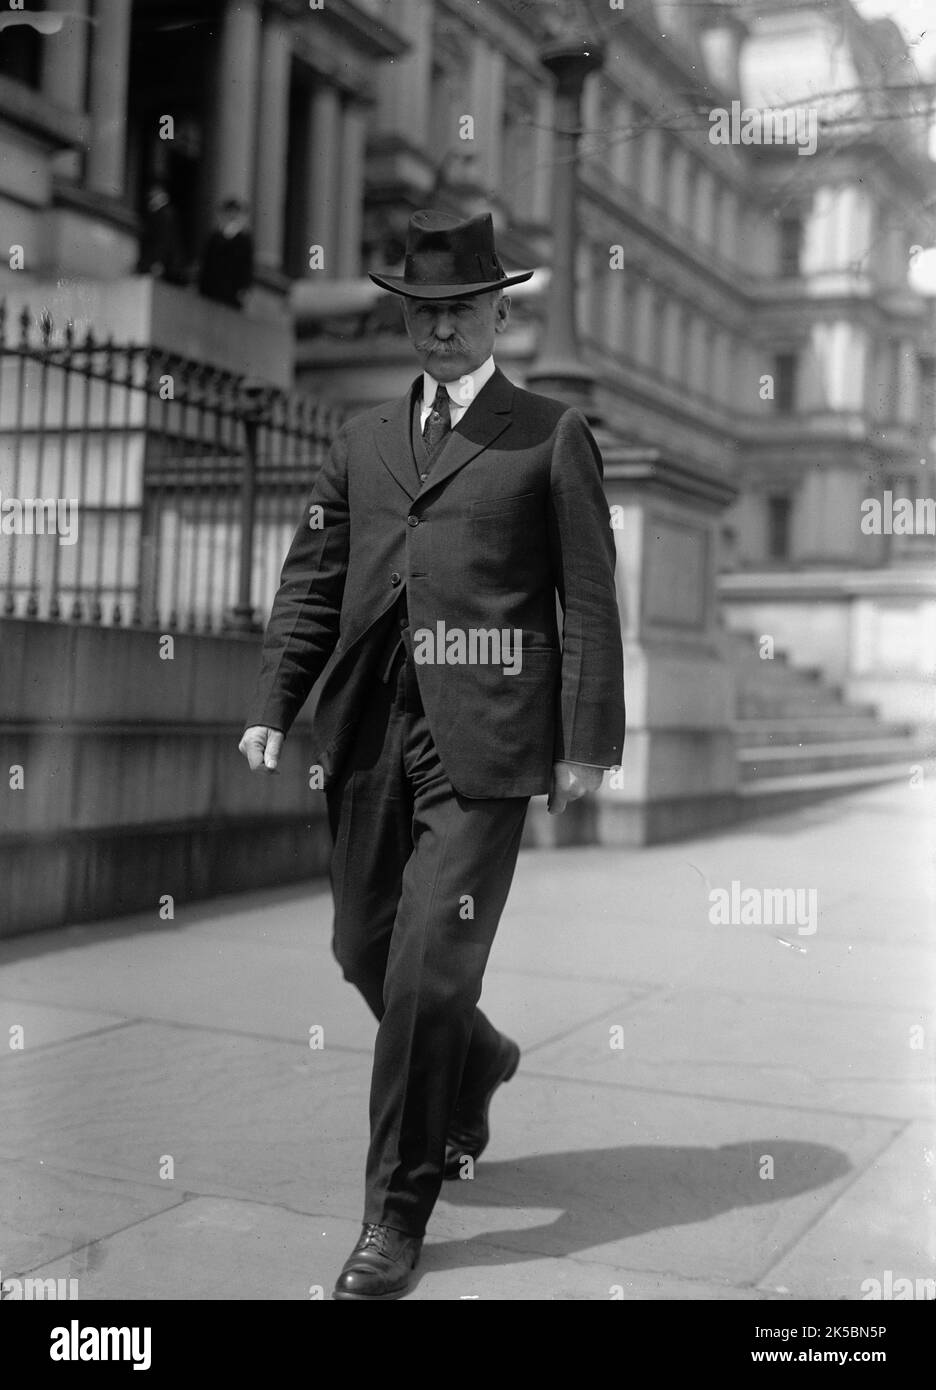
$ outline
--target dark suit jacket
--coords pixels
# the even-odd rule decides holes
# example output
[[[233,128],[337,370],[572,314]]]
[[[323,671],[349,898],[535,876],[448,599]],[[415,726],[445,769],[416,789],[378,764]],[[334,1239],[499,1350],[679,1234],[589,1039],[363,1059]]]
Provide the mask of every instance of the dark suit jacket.
[[[241,297],[252,286],[253,276],[254,248],[251,234],[244,229],[228,239],[219,229],[215,229],[209,236],[204,249],[199,277],[199,292],[204,296],[227,304],[235,308],[240,307]]]
[[[456,792],[475,798],[531,796],[548,792],[553,761],[562,759],[611,767],[621,761],[625,722],[622,642],[614,586],[615,554],[598,448],[581,411],[516,387],[498,369],[477,395],[420,485],[413,458],[410,411],[421,377],[401,400],[364,412],[342,426],[312,488],[309,505],[323,508],[324,526],[315,530],[303,519],[288,552],[264,641],[261,670],[247,723],[288,730],[313,686],[321,678],[312,730],[327,788],[337,772],[371,686],[386,630],[385,616],[405,588],[411,634],[417,639],[420,628],[521,630],[523,667],[513,676],[494,664],[416,664],[416,673],[426,715],[443,766]],[[556,593],[565,613],[561,643],[557,625]]]

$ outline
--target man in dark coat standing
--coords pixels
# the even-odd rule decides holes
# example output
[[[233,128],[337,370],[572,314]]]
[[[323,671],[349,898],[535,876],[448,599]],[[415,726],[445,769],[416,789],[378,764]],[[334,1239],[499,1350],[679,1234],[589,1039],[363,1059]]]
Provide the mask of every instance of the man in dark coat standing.
[[[221,204],[217,223],[206,241],[203,253],[199,277],[199,291],[201,295],[238,309],[242,308],[246,294],[253,282],[254,266],[254,249],[252,237],[247,225],[246,206],[236,199],[231,197]]]
[[[493,363],[493,343],[509,319],[508,286],[533,274],[506,275],[495,252],[490,213],[462,220],[432,211],[412,215],[403,276],[371,275],[378,284],[403,297],[405,324],[423,370],[404,397],[345,422],[313,486],[307,513],[292,542],[265,637],[260,676],[240,748],[253,770],[275,770],[285,734],[317,682],[313,735],[321,763],[333,841],[334,951],[347,979],[357,985],[377,1019],[362,1235],[337,1280],[336,1299],[371,1301],[400,1297],[407,1290],[431,1211],[446,1177],[458,1177],[487,1145],[490,1097],[517,1069],[520,1050],[477,1009],[485,966],[513,876],[529,797],[546,793],[552,813],[601,784],[603,770],[620,764],[625,724],[622,644],[614,584],[615,555],[598,449],[581,411],[516,387]]]
[[[185,268],[181,234],[177,215],[165,188],[157,183],[148,190],[140,244],[140,253],[136,270],[138,274],[149,274],[180,286],[185,283]]]

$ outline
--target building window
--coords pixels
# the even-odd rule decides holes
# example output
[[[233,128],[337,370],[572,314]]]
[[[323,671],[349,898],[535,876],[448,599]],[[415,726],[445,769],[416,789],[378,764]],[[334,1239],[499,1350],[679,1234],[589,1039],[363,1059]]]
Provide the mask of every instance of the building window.
[[[648,114],[644,108],[635,103],[632,108],[628,141],[630,148],[630,188],[643,198],[645,174],[644,167],[646,160],[646,145]]]
[[[473,154],[473,143],[460,140],[460,118],[470,112],[468,83],[471,66],[471,48],[460,29],[444,16],[440,15],[433,33],[433,57],[430,87],[430,127],[428,132],[430,152],[439,170],[452,160],[465,163],[465,154]]]
[[[788,414],[793,412],[795,408],[797,365],[796,355],[792,353],[784,353],[775,355],[774,364],[774,406],[777,413]]]
[[[533,84],[514,72],[509,72],[506,81],[502,137],[503,165],[502,190],[516,216],[528,216],[534,197],[533,181],[535,172],[535,128],[537,93]]]
[[[697,165],[692,161],[691,154],[685,168],[684,217],[684,224],[693,239],[698,239],[697,210],[697,195],[699,172]]]
[[[670,212],[673,205],[672,175],[673,171],[674,155],[672,141],[666,133],[662,132],[660,138],[659,163],[659,186],[660,194],[659,201],[661,206]]]
[[[648,292],[648,318],[649,330],[647,344],[647,365],[653,369],[662,370],[663,325],[665,309],[665,297],[652,286]]]
[[[610,327],[610,341],[619,356],[630,362],[638,358],[636,339],[637,325],[637,309],[636,284],[632,271],[628,269],[612,272],[617,275],[623,277],[618,300],[619,313]]]
[[[713,354],[713,333],[710,325],[699,316],[693,319],[693,329],[690,341],[690,356],[688,377],[690,388],[699,395],[710,398],[712,394],[710,376]]]
[[[792,508],[791,497],[787,494],[768,495],[767,503],[768,555],[772,561],[784,561],[790,559],[790,527]]]
[[[936,435],[936,357],[920,357],[920,416],[928,449],[932,447],[929,443],[930,437]]]
[[[731,261],[736,259],[738,240],[738,208],[736,195],[730,187],[723,187],[717,199],[716,227],[717,249],[722,258]]]
[[[785,277],[795,277],[801,274],[801,257],[803,230],[802,220],[798,217],[783,217],[779,225],[779,274]]]
[[[597,243],[592,246],[590,267],[588,300],[590,308],[589,322],[586,328],[586,334],[606,347],[609,343],[609,327],[608,316],[610,295],[608,280],[609,275],[623,273],[609,271],[607,248],[604,243]]]
[[[714,232],[715,188],[713,176],[707,167],[703,166],[698,169],[696,188],[696,201],[693,219],[696,237],[704,244],[710,246],[713,240]]]

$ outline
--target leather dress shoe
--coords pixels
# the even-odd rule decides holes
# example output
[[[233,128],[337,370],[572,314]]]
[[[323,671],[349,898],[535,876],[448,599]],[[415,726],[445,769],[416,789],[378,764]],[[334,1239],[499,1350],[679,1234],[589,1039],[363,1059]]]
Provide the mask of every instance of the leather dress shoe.
[[[491,1100],[498,1086],[511,1079],[517,1070],[520,1058],[520,1048],[509,1039],[503,1038],[500,1053],[483,1090],[459,1099],[447,1135],[443,1174],[445,1179],[457,1179],[461,1177],[462,1160],[466,1156],[476,1160],[487,1146],[490,1136],[488,1117]]]
[[[387,1301],[400,1298],[407,1292],[412,1274],[420,1255],[422,1240],[382,1224],[365,1223],[358,1241],[339,1275],[333,1295],[334,1300],[375,1301]]]

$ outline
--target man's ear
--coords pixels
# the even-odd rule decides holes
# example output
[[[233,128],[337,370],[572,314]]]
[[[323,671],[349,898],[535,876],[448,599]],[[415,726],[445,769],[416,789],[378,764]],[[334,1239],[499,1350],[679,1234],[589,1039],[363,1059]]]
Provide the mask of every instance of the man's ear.
[[[510,295],[502,294],[496,306],[495,331],[499,333],[504,331],[508,323],[510,314],[511,302]]]

